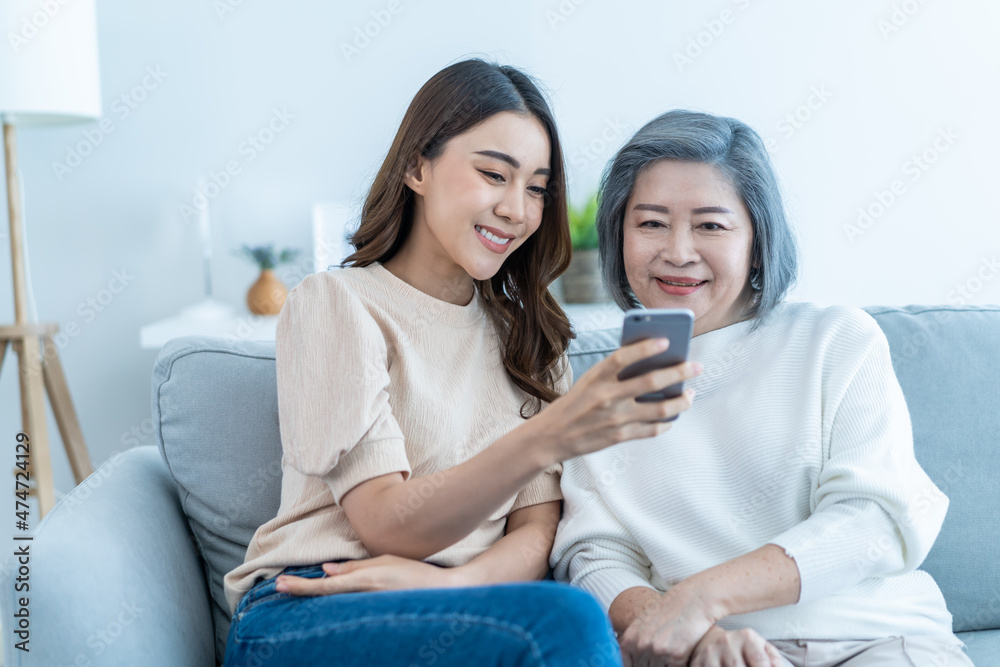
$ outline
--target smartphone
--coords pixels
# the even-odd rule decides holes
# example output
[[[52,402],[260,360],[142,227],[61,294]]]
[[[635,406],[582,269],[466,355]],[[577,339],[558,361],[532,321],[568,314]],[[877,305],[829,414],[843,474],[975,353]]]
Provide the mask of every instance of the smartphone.
[[[640,309],[627,310],[624,317],[621,342],[622,347],[644,339],[666,337],[670,343],[667,350],[632,364],[619,373],[619,380],[625,380],[638,376],[655,369],[665,368],[687,361],[695,314],[689,309]],[[680,396],[683,391],[683,381],[658,391],[640,395],[635,399],[639,402],[657,402]],[[676,419],[676,415],[663,421],[672,421]]]

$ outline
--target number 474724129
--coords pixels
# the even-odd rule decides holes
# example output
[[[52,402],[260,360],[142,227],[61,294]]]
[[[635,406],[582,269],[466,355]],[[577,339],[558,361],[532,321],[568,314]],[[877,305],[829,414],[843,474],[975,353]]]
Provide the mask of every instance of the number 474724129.
[[[20,470],[15,470],[15,484],[16,508],[15,515],[17,519],[15,526],[21,530],[28,530],[28,515],[29,507],[27,499],[30,492],[29,488],[30,478],[29,468],[30,464],[30,440],[28,435],[24,433],[18,433],[16,437],[17,442],[15,456],[16,460],[15,467]]]

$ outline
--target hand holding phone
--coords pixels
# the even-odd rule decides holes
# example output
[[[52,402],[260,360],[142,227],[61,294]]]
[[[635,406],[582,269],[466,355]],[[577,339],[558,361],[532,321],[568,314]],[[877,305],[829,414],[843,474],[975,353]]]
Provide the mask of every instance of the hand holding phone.
[[[532,443],[533,450],[548,464],[591,453],[625,441],[658,436],[671,428],[673,420],[666,416],[679,414],[691,407],[691,397],[684,393],[673,399],[639,403],[635,398],[651,392],[662,395],[661,387],[671,388],[699,375],[700,369],[694,364],[682,363],[640,374],[630,379],[621,379],[627,370],[656,358],[664,351],[656,335],[621,347],[593,365],[576,380],[564,395],[555,399],[549,406],[514,429],[526,441]],[[674,335],[674,343],[681,347],[683,336]]]
[[[619,380],[626,380],[657,369],[665,368],[683,363],[687,360],[693,330],[694,312],[688,309],[641,309],[632,309],[625,313],[621,341],[622,347],[647,338],[667,338],[670,344],[665,351],[632,364],[619,373]],[[654,402],[667,400],[679,396],[683,393],[683,381],[658,391],[643,394],[634,398],[638,402]],[[676,415],[662,421],[671,421],[678,419]]]

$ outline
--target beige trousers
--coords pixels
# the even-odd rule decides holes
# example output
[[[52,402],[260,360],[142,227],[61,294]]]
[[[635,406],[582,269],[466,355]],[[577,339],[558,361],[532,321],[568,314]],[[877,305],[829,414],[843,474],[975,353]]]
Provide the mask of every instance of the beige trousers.
[[[933,639],[918,637],[891,637],[882,639],[854,641],[820,640],[775,640],[770,642],[793,667],[974,667],[972,662],[960,648]]]

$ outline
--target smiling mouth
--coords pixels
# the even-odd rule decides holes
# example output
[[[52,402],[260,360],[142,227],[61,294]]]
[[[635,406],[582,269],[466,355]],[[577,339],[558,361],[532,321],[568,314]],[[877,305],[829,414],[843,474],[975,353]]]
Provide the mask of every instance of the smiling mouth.
[[[499,237],[493,234],[488,231],[477,225],[476,224],[475,228],[480,235],[496,244],[502,245],[506,245],[513,239]]]
[[[656,280],[664,284],[680,287],[692,287],[700,285],[708,282],[707,280],[691,283],[686,282],[682,283],[663,280],[657,277]]]

